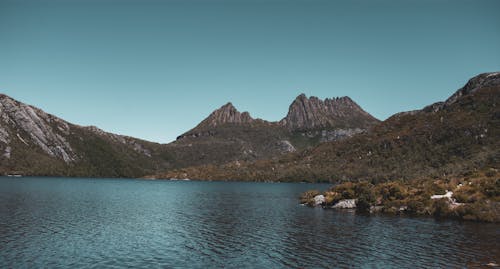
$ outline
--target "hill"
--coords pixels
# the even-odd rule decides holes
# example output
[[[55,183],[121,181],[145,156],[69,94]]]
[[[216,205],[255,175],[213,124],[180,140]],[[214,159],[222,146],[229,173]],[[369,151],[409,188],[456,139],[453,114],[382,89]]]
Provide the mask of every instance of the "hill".
[[[85,127],[69,123],[53,115],[47,113],[37,108],[17,101],[5,95],[0,95],[0,174],[46,175],[57,176],[115,177],[139,177],[168,167],[167,162],[161,156],[161,145],[130,137],[107,133],[93,126]]]

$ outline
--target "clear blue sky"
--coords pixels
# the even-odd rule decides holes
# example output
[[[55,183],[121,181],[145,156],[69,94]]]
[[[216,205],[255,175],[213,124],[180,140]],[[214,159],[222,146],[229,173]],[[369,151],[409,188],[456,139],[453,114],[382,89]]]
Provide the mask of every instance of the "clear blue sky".
[[[397,112],[416,109],[446,98],[478,72],[500,71],[500,1],[460,0],[346,0],[342,1],[326,0],[181,0],[177,1],[127,0],[0,0],[0,91],[24,102],[34,105],[71,122],[83,125],[95,125],[105,130],[159,142],[167,142],[193,127],[213,110],[230,101],[241,111],[249,111],[252,116],[270,120],[278,120],[285,116],[290,103],[301,92],[323,98],[348,95],[380,120]]]

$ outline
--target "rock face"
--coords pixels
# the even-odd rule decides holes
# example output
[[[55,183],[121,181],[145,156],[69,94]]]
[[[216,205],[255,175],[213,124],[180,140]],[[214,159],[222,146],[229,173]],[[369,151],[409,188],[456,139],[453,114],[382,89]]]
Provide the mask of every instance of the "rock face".
[[[333,204],[332,208],[339,209],[355,209],[356,207],[356,199],[347,199],[337,202],[334,206]]]
[[[300,94],[289,107],[289,111],[286,117],[280,121],[280,124],[291,130],[309,130],[328,129],[341,128],[348,129],[352,128],[367,129],[379,121],[366,112],[349,97],[344,97],[321,100],[316,97],[307,98],[305,94]]]
[[[479,90],[478,89],[500,87],[500,72],[494,72],[492,73],[484,73],[476,76],[470,79],[462,88],[457,91],[444,102],[438,102],[428,106],[421,111],[428,112],[437,112],[455,103],[459,100],[465,96],[473,94]]]
[[[10,158],[10,152],[11,148],[8,146],[12,140],[17,140],[26,145],[32,144],[42,150],[50,156],[62,159],[64,162],[69,163],[75,161],[77,158],[71,147],[64,137],[69,133],[70,127],[66,122],[58,118],[48,114],[39,109],[19,102],[5,95],[0,95],[0,120],[2,121],[0,125],[0,141],[6,144],[5,156]]]
[[[241,113],[235,108],[231,102],[228,103],[219,108],[214,111],[194,128],[191,130],[177,137],[177,140],[190,137],[190,138],[207,137],[214,136],[217,132],[218,127],[226,125],[232,125],[234,126],[243,125],[247,126],[252,123],[256,121],[256,120],[252,118],[248,112]]]
[[[241,113],[235,108],[231,102],[227,103],[218,109],[214,111],[204,120],[197,127],[215,127],[219,125],[226,124],[245,124],[253,122],[254,120],[248,112]]]
[[[478,90],[482,88],[491,87],[496,87],[500,86],[500,72],[495,72],[493,73],[484,73],[477,76],[469,80],[465,86],[459,90],[445,101],[443,105],[450,105],[456,102],[460,98],[466,95],[473,94]]]
[[[325,203],[326,200],[324,195],[318,195],[313,198],[314,200],[314,205],[316,206],[323,205],[321,204]]]
[[[282,140],[277,143],[278,145],[282,150],[282,152],[286,153],[289,152],[295,152],[296,150],[296,148],[289,142],[291,141],[286,140]]]
[[[341,140],[365,132],[378,121],[362,109],[348,97],[320,100],[315,97],[308,98],[302,94],[296,98],[290,107],[287,117],[278,122],[270,122],[260,119],[253,119],[248,112],[241,113],[229,102],[213,112],[195,127],[187,132],[177,137],[175,142],[166,146],[177,155],[177,162],[179,166],[187,166],[228,163],[234,161],[251,161],[259,159],[273,158],[288,153],[314,146],[323,142]]]

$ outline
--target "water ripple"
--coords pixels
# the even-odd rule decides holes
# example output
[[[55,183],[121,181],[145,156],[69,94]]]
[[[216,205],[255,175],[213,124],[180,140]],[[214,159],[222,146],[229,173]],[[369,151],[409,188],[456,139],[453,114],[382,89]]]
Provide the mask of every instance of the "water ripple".
[[[326,186],[297,184],[143,181],[133,180],[38,178],[8,179],[0,177],[0,268],[121,268],[125,267],[146,268],[388,268],[479,268],[490,262],[500,263],[499,225],[441,221],[425,218],[410,218],[381,216],[369,217],[346,211],[329,211],[298,206],[296,198],[302,191],[313,188],[320,189]]]

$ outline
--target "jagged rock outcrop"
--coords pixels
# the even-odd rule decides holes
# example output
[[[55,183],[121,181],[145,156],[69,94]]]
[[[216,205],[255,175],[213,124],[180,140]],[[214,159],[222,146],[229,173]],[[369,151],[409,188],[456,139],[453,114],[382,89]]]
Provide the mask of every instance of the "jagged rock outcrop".
[[[291,130],[307,130],[330,129],[338,128],[349,129],[368,129],[379,121],[365,111],[349,97],[342,97],[322,100],[314,96],[307,98],[305,94],[300,94],[289,107],[289,111],[286,117],[280,121],[280,124]]]
[[[180,140],[184,138],[189,138],[208,137],[213,136],[217,134],[217,128],[221,126],[229,124],[232,125],[247,125],[257,121],[265,122],[261,120],[256,120],[252,118],[248,112],[240,112],[235,108],[231,102],[228,103],[219,108],[214,111],[194,128],[187,132],[177,137],[177,140]]]
[[[362,109],[348,97],[320,100],[315,97],[308,98],[304,95],[300,95],[292,104],[287,117],[279,122],[270,122],[260,119],[254,119],[246,112],[241,113],[229,102],[213,112],[193,129],[177,137],[175,142],[167,145],[171,152],[175,152],[178,166],[212,164],[218,164],[236,161],[251,161],[261,159],[277,157],[281,155],[317,145],[319,143],[344,139],[360,133],[367,132],[370,127],[378,121]]]
[[[214,111],[204,120],[196,128],[203,127],[216,127],[219,125],[230,123],[233,124],[245,124],[253,122],[254,120],[247,111],[242,113],[235,108],[231,102],[227,103],[218,109]]]

